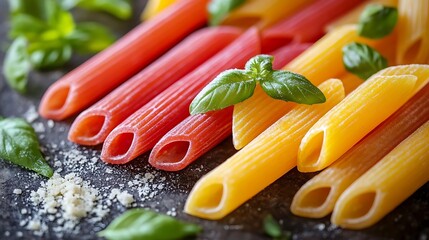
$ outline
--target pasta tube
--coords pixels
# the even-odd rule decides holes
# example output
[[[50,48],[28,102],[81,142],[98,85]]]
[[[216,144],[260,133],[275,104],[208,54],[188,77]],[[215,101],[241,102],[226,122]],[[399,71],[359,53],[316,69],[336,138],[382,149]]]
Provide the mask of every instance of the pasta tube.
[[[420,187],[429,181],[429,122],[428,121],[395,148],[378,163],[351,185],[341,196],[335,206],[331,220],[335,224],[345,228],[356,229],[360,229],[371,226],[377,222],[407,198]]]
[[[429,0],[416,0],[412,1],[404,0],[399,0],[398,8],[399,12],[397,50],[397,63],[400,64],[423,63],[429,63]]]
[[[344,91],[340,80],[333,79],[322,83],[319,87],[328,99],[325,103],[313,105],[299,105],[287,114],[247,146],[210,172],[198,181],[191,192],[186,202],[185,208],[185,212],[192,215],[208,219],[220,219],[235,209],[293,168],[296,164],[296,153],[301,139],[309,128],[322,116],[330,109],[344,98]]]
[[[428,84],[397,111],[375,129],[333,164],[303,185],[295,195],[291,205],[291,211],[296,215],[315,218],[323,217],[329,214],[333,209],[337,200],[344,191],[357,179],[408,136],[424,123],[429,120],[429,84]]]
[[[367,80],[324,116],[307,132],[301,143],[298,154],[298,170],[304,172],[318,171],[324,169],[335,161],[368,133],[387,118],[398,109],[426,84],[429,80],[429,65],[406,65],[404,66],[390,67],[379,72]]]

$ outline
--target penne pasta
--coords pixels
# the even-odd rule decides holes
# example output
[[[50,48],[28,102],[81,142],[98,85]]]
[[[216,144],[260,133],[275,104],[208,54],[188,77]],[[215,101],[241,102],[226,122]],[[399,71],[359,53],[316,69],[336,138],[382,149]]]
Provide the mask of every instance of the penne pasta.
[[[247,28],[252,26],[256,26],[257,28],[262,29],[266,28],[272,25],[283,18],[291,15],[295,12],[304,7],[312,3],[315,0],[302,0],[298,1],[292,0],[247,0],[243,5],[234,10],[222,21],[222,25],[230,25],[238,27]]]
[[[349,187],[341,196],[335,206],[331,219],[332,223],[345,228],[354,229],[361,229],[373,225],[401,203],[419,188],[429,181],[429,122],[428,121],[403,141],[373,167]]]
[[[232,107],[216,111],[214,111],[203,114],[194,115],[188,117],[162,137],[154,147],[149,157],[149,163],[155,168],[167,171],[175,171],[182,170],[205,153],[207,152],[226,138],[231,134],[232,118]]]
[[[136,75],[95,104],[81,113],[73,123],[68,136],[69,140],[83,145],[96,145],[102,143],[110,132],[125,119],[160,93],[172,84],[196,68],[236,39],[243,32],[237,28],[229,27],[220,27],[216,28],[205,28],[194,33],[159,59]]]
[[[296,166],[296,153],[301,139],[309,128],[330,109],[344,98],[344,91],[340,80],[332,79],[321,84],[319,87],[328,99],[325,103],[311,106],[307,105],[299,105],[283,117],[248,145],[202,178],[196,183],[187,200],[185,206],[185,212],[192,215],[208,219],[220,219],[228,214],[276,180]]]
[[[423,124],[429,120],[429,84],[425,84],[427,85],[397,111],[375,129],[333,164],[303,185],[295,195],[291,205],[291,211],[296,215],[314,218],[319,218],[328,215],[334,208],[336,202],[342,193],[357,179],[402,141]]]
[[[429,65],[406,65],[404,66],[390,67],[379,72],[367,80],[324,116],[307,132],[301,143],[298,154],[298,170],[302,172],[310,172],[322,170],[331,164],[347,151],[355,144],[398,109],[426,84],[429,80]]]
[[[396,60],[398,64],[425,63],[429,63],[429,0],[417,0],[411,1],[403,0],[399,0],[398,8],[399,14],[398,27],[397,56]]]
[[[382,52],[389,48],[390,39],[385,39],[378,41],[372,41],[358,36],[356,32],[356,25],[348,25],[337,29],[326,35],[286,66],[285,69],[304,75],[308,79],[315,85],[319,84],[325,79],[342,76],[346,71],[344,68],[342,60],[342,48],[347,44],[353,42],[360,42],[375,46]],[[253,96],[245,101],[235,105],[233,116],[233,140],[235,148],[239,149],[243,147],[291,109],[295,104],[273,99],[268,96],[258,87],[257,87]]]
[[[148,103],[138,110],[119,125],[109,134],[103,146],[101,159],[108,163],[121,164],[128,162],[152,148],[156,143],[165,134],[189,115],[189,106],[191,102],[200,90],[222,71],[233,68],[242,68],[248,59],[260,53],[260,40],[258,31],[254,28],[251,28],[232,43],[195,70],[168,88]]]
[[[156,168],[168,171],[176,171],[181,170],[211,149],[231,134],[232,120],[232,107],[221,110],[187,117],[187,118],[167,133],[154,147],[149,157],[149,163]],[[273,65],[274,69],[279,63],[283,66],[307,48],[308,44],[296,44],[291,46],[287,46],[276,51],[273,55],[275,58]]]
[[[293,15],[277,23],[263,32],[262,39],[262,46],[263,52],[273,51],[279,47],[291,42],[313,42],[320,38],[324,33],[324,26],[341,14],[350,10],[358,4],[362,2],[362,0],[350,0],[346,1],[340,0],[316,0],[314,3],[304,8]]]
[[[50,118],[56,120],[62,120],[82,110],[99,99],[147,65],[162,54],[188,34],[204,24],[207,19],[206,8],[207,0],[183,0],[156,17],[150,21],[142,23],[107,49],[98,54],[51,85],[42,98],[39,108],[40,115],[46,118]],[[165,29],[171,29],[166,32]]]
[[[273,69],[280,69],[288,63],[298,56],[312,45],[312,43],[298,43],[296,44],[290,44],[280,48],[270,53],[270,55],[274,56],[273,67]]]
[[[177,1],[178,0],[148,0],[144,10],[142,13],[141,18],[142,22],[143,20],[147,20],[152,18]]]
[[[398,0],[367,0],[356,7],[350,11],[341,16],[330,23],[325,27],[325,32],[329,32],[338,27],[351,24],[355,24],[358,23],[360,16],[367,5],[372,4],[381,4],[385,6],[396,7],[397,5]]]

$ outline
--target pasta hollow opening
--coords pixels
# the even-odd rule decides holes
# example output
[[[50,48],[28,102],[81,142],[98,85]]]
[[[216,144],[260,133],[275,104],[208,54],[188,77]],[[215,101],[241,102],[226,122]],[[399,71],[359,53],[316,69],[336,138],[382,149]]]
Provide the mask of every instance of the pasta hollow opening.
[[[301,162],[303,166],[308,167],[315,167],[318,163],[321,156],[322,149],[324,140],[324,132],[322,131],[310,138],[306,145],[307,147],[304,152],[306,154],[302,156]]]
[[[351,220],[361,218],[367,215],[370,211],[374,204],[376,196],[376,192],[365,192],[353,197],[347,201],[347,203],[343,209],[342,208],[343,213],[342,214],[345,219]]]
[[[49,97],[49,101],[46,101],[48,109],[52,111],[59,110],[64,106],[68,98],[70,91],[70,87],[68,86],[65,86],[55,89],[55,91],[51,92],[51,96]]]
[[[92,138],[98,135],[102,129],[105,123],[106,119],[107,118],[103,115],[94,115],[90,116],[87,116],[81,119],[77,125],[75,127],[75,131],[79,132],[79,138]]]
[[[199,194],[200,197],[195,201],[195,205],[200,211],[205,212],[212,212],[216,210],[221,204],[222,200],[224,196],[224,185],[220,183],[214,183],[207,186],[206,186],[202,189],[200,189]]]
[[[176,164],[182,162],[186,156],[190,148],[190,142],[188,141],[174,141],[167,144],[160,149],[159,149],[157,153],[154,157],[157,159],[157,163],[160,165],[165,165]]]
[[[110,143],[110,146],[106,149],[108,149],[108,154],[113,158],[121,157],[122,156],[126,154],[127,154],[131,147],[135,137],[134,133],[128,132],[118,134]]]
[[[422,42],[423,43],[421,38],[419,38],[408,47],[405,51],[404,55],[403,64],[406,64],[413,63],[416,61],[420,51],[421,51],[422,46]],[[422,61],[421,63],[423,63]]]
[[[317,208],[322,206],[326,201],[331,191],[331,187],[321,187],[312,190],[303,196],[301,201],[300,208]]]

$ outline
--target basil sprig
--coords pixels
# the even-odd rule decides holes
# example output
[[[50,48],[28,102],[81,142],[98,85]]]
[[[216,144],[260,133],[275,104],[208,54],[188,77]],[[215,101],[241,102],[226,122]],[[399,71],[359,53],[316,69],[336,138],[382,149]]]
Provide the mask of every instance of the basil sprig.
[[[284,70],[273,70],[272,65],[273,57],[269,55],[259,55],[254,57],[247,62],[244,70],[236,69],[224,71],[220,74],[199,93],[192,102],[190,106],[190,114],[196,114],[203,113],[214,110],[218,110],[236,104],[245,100],[252,96],[257,83],[259,83],[264,91],[273,98],[288,101],[305,104],[311,104],[324,103],[326,99],[322,92],[308,80],[304,76]]]
[[[37,172],[37,173],[46,177],[50,177],[53,175],[53,171],[44,158],[41,153],[37,137],[34,130],[25,120],[18,118],[5,118],[0,117],[0,158],[30,170]]]
[[[265,217],[263,221],[263,226],[265,233],[273,239],[278,240],[287,240],[291,239],[291,233],[289,232],[283,232],[280,225],[279,224],[274,218],[271,214]]]
[[[353,42],[343,47],[342,51],[343,53],[343,62],[346,69],[350,72],[356,75],[361,79],[366,80],[374,74],[388,66],[387,60],[378,52],[376,50],[365,44]]]
[[[390,34],[393,30],[398,20],[398,12],[396,8],[384,6],[380,4],[369,4],[364,10],[360,17],[358,25],[358,34],[364,37],[375,39],[381,38],[385,36]]]
[[[55,0],[9,0],[10,9],[11,25],[9,36],[14,40],[7,52],[3,67],[3,71],[7,81],[12,88],[20,93],[24,93],[26,89],[28,74],[33,69],[52,69],[62,66],[70,60],[74,51],[84,54],[99,52],[114,42],[115,36],[103,25],[91,22],[81,23],[75,23],[72,14],[68,9],[75,6],[84,7],[88,9],[103,10],[113,13],[118,13],[118,17],[125,18],[131,14],[131,7],[128,0],[117,0],[113,1],[107,0],[69,0],[65,1]]]
[[[209,24],[212,26],[216,26],[220,24],[222,20],[226,17],[227,14],[244,3],[246,1],[244,0],[211,0],[209,4],[208,3],[209,20]]]
[[[123,240],[131,240],[144,239],[149,240],[172,239],[183,239],[183,238],[196,235],[202,231],[201,227],[197,225],[183,222],[169,216],[161,214],[145,209],[133,209],[127,211],[116,219],[104,230],[98,233],[97,235],[112,240],[120,239]]]

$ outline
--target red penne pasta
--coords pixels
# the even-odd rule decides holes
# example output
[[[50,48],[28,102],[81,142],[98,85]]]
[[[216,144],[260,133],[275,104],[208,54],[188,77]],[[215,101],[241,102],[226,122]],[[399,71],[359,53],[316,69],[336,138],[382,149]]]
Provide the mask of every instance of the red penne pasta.
[[[196,32],[190,36],[159,59],[129,80],[98,102],[80,114],[71,126],[68,137],[70,141],[85,145],[94,145],[102,143],[110,132],[125,119],[160,93],[172,84],[196,68],[237,38],[243,32],[237,28],[231,27],[219,27],[217,28],[207,28]]]
[[[222,141],[230,135],[232,131],[232,112],[233,108],[229,107],[218,111],[209,112],[209,113],[190,116],[183,121],[166,134],[155,146],[152,151],[149,158],[149,163],[156,168],[167,171],[178,171],[183,169]]]
[[[183,169],[222,141],[232,133],[232,107],[221,110],[188,117],[170,131],[156,144],[151,153],[149,159],[149,163],[156,168],[168,171],[178,171]],[[286,46],[273,52],[274,60],[273,66],[276,70],[281,68],[311,45],[312,44],[294,44],[296,45]]]
[[[258,30],[253,27],[241,36],[231,44],[198,68],[174,84],[144,106],[128,118],[111,132],[104,143],[101,156],[102,160],[109,163],[122,164],[128,162],[152,148],[159,139],[166,133],[189,115],[189,106],[191,102],[200,90],[222,71],[233,68],[242,68],[248,59],[260,53],[260,40]]]
[[[117,86],[132,76],[183,38],[188,34],[205,23],[207,19],[206,6],[208,0],[183,0],[173,5],[151,20],[143,23],[138,26],[107,49],[92,58],[56,82],[47,90],[42,99],[39,108],[39,112],[42,117],[58,120],[62,120],[80,111],[103,96]]]
[[[364,0],[349,0],[345,1],[341,0],[318,0],[302,10],[271,27],[263,32],[262,39],[263,44],[262,47],[264,52],[269,52],[274,50],[279,47],[291,42],[310,42],[315,41],[323,35],[326,24],[353,8]]]
[[[269,54],[274,56],[273,66],[273,69],[281,69],[292,60],[299,55],[309,47],[313,44],[311,43],[295,43],[297,44],[293,44],[287,45],[276,50]]]

